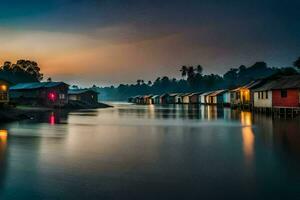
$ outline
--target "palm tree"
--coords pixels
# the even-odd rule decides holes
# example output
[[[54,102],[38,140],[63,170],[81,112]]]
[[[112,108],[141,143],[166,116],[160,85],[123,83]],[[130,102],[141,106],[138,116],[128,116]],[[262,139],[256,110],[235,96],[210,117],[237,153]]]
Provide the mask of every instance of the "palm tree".
[[[186,66],[182,66],[180,70],[181,74],[181,75],[183,78],[187,76],[187,74],[188,68]]]
[[[298,57],[298,58],[293,64],[294,66],[300,70],[300,57]]]
[[[195,70],[193,66],[191,66],[189,67],[188,68],[187,72],[188,78],[190,78],[194,77],[195,73]]]
[[[196,69],[197,73],[200,75],[202,75],[203,69],[204,68],[200,65],[198,65]]]

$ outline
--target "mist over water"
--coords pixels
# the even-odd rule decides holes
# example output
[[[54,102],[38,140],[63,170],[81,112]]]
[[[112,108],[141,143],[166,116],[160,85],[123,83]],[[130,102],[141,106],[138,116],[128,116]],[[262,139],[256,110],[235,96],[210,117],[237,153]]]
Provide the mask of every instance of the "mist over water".
[[[198,199],[227,198],[250,199],[286,199],[299,197],[300,183],[300,119],[287,120],[260,115],[211,106],[184,105],[154,106],[133,105],[117,103],[114,108],[71,112],[55,112],[43,113],[30,120],[0,125],[0,199]]]

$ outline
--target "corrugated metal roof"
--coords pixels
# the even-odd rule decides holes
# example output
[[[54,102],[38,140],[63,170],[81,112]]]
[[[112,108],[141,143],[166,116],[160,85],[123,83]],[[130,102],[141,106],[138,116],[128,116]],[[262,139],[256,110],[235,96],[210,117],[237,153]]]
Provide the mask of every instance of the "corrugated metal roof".
[[[95,91],[90,89],[69,89],[68,92],[68,94],[82,94],[88,92],[90,92],[99,93]]]
[[[14,86],[10,87],[10,90],[29,90],[33,89],[48,88],[55,87],[63,84],[66,85],[67,85],[66,83],[62,82],[34,82],[30,83],[20,83]]]
[[[278,89],[292,89],[299,88],[300,90],[300,75],[294,75],[290,76],[286,76],[282,77],[279,78],[268,82],[262,86],[254,90],[255,91],[262,91]]]

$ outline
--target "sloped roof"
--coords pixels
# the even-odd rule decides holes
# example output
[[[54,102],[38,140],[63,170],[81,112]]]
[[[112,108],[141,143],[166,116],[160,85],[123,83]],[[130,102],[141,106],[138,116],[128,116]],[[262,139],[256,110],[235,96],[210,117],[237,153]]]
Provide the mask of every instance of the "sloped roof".
[[[97,94],[99,93],[95,91],[90,89],[69,89],[68,92],[68,94],[82,94],[88,92],[98,93]]]
[[[144,95],[143,98],[150,98],[154,95],[151,94],[149,95]]]
[[[10,87],[10,90],[28,90],[44,88],[48,88],[55,87],[61,85],[67,85],[66,83],[62,82],[33,82],[31,83],[20,83],[14,86]]]
[[[194,96],[194,95],[198,96],[202,94],[201,92],[196,92],[198,93],[193,93],[189,96]]]
[[[214,92],[215,91],[211,91],[207,92],[200,94],[201,96],[205,96],[210,94]]]
[[[186,93],[179,95],[182,97],[186,96],[190,96],[194,93]]]
[[[291,89],[300,88],[300,75],[294,75],[290,76],[286,76],[278,78],[279,79],[272,80],[268,82],[262,86],[254,90],[255,91],[262,91],[278,89]]]
[[[172,97],[176,96],[180,96],[182,94],[178,93],[172,93],[168,95]]]
[[[216,90],[218,91],[214,91],[213,93],[208,94],[208,96],[216,96],[221,94],[227,91],[225,90]]]
[[[264,82],[262,81],[264,80],[254,80],[256,81],[252,81],[248,83],[247,84],[236,88],[231,90],[229,90],[233,92],[243,89],[252,89],[257,87]]]
[[[155,95],[150,98],[157,98],[161,96],[159,95]]]

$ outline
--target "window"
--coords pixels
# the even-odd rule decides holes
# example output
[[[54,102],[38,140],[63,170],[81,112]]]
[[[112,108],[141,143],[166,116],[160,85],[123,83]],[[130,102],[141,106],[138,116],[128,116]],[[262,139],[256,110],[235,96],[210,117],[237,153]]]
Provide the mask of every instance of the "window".
[[[281,92],[281,98],[286,98],[287,96],[287,90],[286,89],[282,89]]]
[[[65,94],[59,94],[59,99],[65,99]]]
[[[265,91],[265,98],[268,99],[268,91]]]
[[[258,96],[258,100],[259,99],[261,98],[260,93],[261,92],[257,92]]]
[[[263,92],[260,92],[260,98],[263,99],[264,99],[264,97]]]
[[[1,92],[0,95],[0,100],[8,100],[8,94],[5,92]]]

